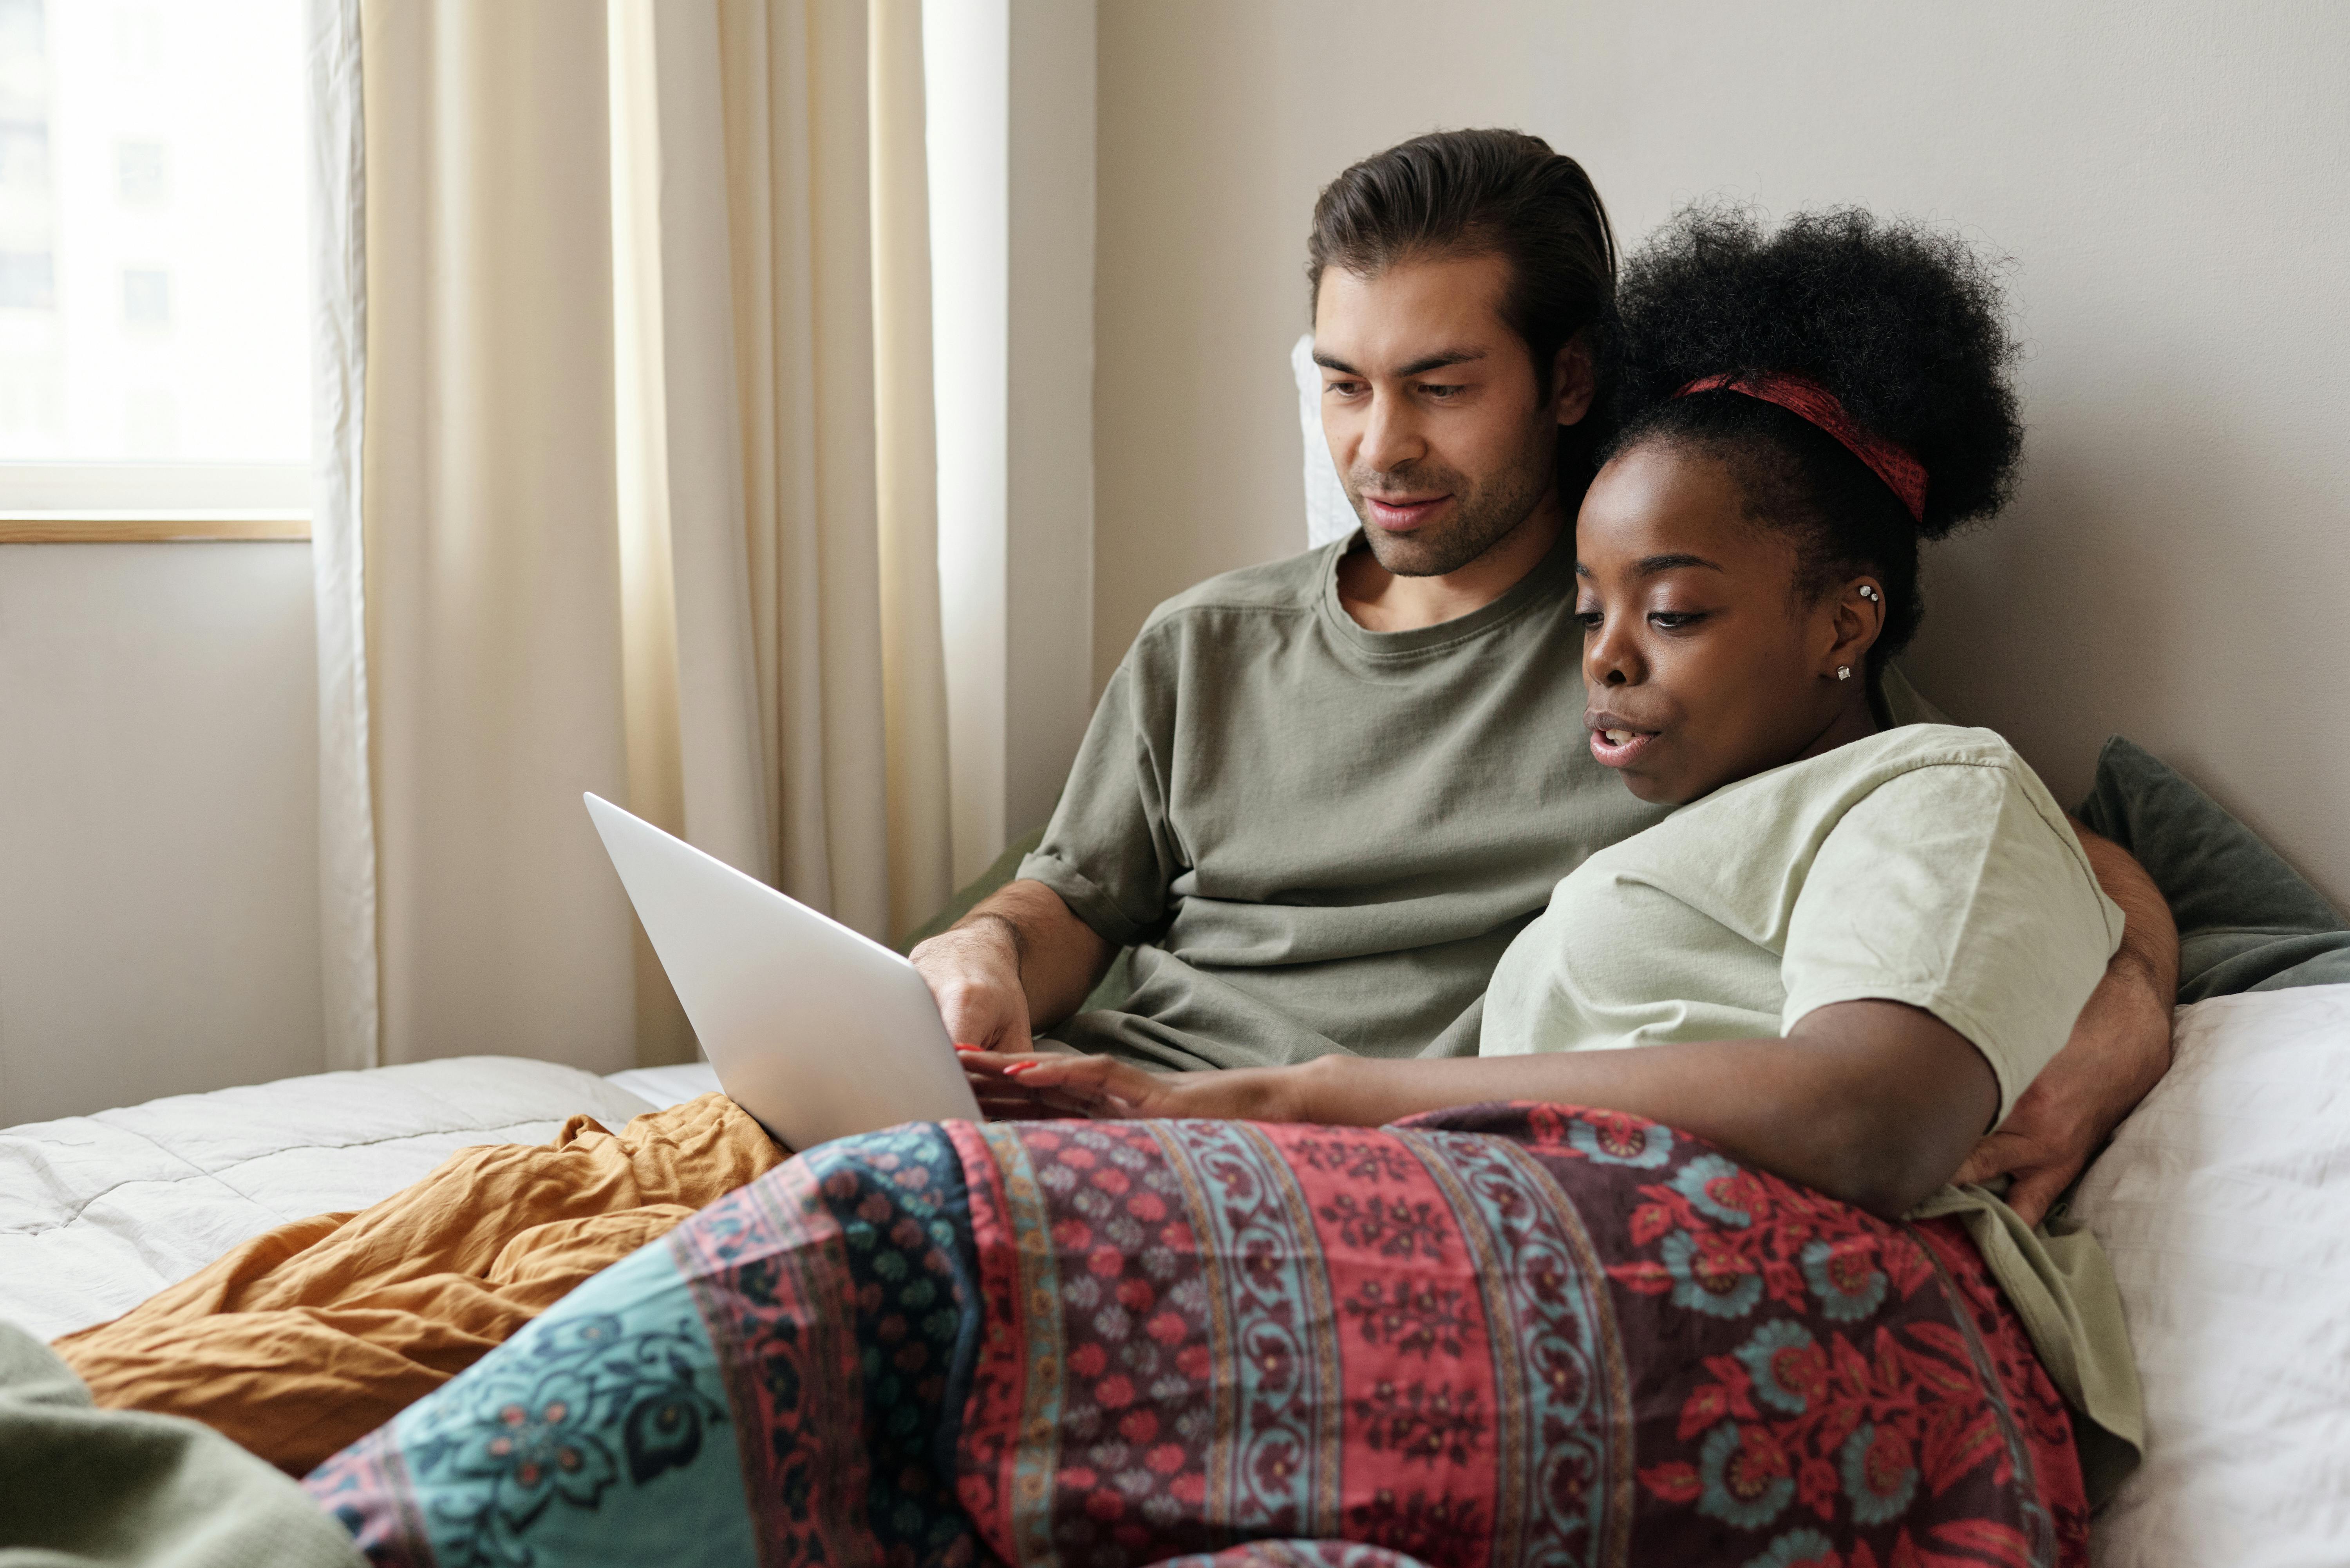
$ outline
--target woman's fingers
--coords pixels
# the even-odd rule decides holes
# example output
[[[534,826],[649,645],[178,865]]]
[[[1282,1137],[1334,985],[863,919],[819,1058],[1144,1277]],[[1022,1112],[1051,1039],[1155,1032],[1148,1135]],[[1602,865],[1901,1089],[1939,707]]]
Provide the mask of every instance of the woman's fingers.
[[[978,1095],[1004,1099],[1014,1094],[1057,1109],[1105,1118],[1167,1114],[1159,1103],[1167,1096],[1161,1077],[1107,1056],[1034,1055],[959,1049],[959,1056]]]
[[[993,1120],[1084,1118],[1121,1114],[1081,1081],[1075,1088],[1052,1082],[1031,1082],[1024,1068],[1043,1060],[1075,1061],[1079,1058],[1040,1058],[1031,1054],[988,1052],[958,1046],[958,1058],[984,1116]]]

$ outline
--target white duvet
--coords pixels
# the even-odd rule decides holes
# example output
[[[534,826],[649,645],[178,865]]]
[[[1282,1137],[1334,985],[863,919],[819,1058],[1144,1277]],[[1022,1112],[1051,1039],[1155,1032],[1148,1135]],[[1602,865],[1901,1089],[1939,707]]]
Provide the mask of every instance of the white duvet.
[[[519,1058],[473,1057],[318,1075],[192,1096],[0,1130],[0,1316],[45,1339],[111,1319],[249,1239],[292,1219],[369,1206],[423,1176],[458,1148],[489,1143],[546,1141],[570,1115],[586,1112],[613,1130],[651,1107],[645,1097],[578,1069]]]

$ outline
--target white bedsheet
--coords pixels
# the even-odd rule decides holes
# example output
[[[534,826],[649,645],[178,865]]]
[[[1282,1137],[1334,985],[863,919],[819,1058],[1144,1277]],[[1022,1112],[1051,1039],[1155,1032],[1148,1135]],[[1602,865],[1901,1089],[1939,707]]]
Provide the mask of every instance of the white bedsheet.
[[[632,1069],[608,1075],[606,1080],[629,1092],[660,1110],[721,1089],[714,1068],[704,1060],[690,1064]]]
[[[614,1130],[651,1106],[629,1090],[577,1069],[520,1058],[474,1057],[323,1075],[185,1096],[0,1131],[0,1315],[46,1340],[114,1317],[253,1237],[295,1218],[367,1207],[422,1177],[458,1148],[489,1143],[546,1141],[570,1115],[586,1112]]]

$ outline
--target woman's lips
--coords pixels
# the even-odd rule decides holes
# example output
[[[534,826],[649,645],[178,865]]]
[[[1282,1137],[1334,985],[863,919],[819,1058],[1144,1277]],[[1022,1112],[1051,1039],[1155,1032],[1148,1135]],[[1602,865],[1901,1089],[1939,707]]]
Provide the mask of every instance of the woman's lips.
[[[1638,758],[1657,737],[1656,733],[1610,726],[1594,728],[1590,736],[1590,748],[1595,759],[1604,765],[1617,768],[1626,767]]]
[[[1416,528],[1449,499],[1449,494],[1418,499],[1391,501],[1367,494],[1365,500],[1372,521],[1386,531],[1403,532]]]

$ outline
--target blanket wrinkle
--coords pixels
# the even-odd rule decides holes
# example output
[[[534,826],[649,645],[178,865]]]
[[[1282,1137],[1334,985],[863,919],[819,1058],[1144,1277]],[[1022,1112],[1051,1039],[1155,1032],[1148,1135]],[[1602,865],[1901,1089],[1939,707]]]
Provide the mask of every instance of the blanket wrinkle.
[[[733,1101],[715,1094],[634,1118],[616,1136],[588,1115],[573,1116],[547,1145],[490,1145],[461,1149],[419,1182],[365,1210],[297,1219],[254,1239],[114,1321],[61,1337],[53,1346],[87,1385],[99,1407],[192,1417],[297,1476],[467,1368],[593,1274],[670,1231],[694,1212],[782,1163],[786,1154]]]

